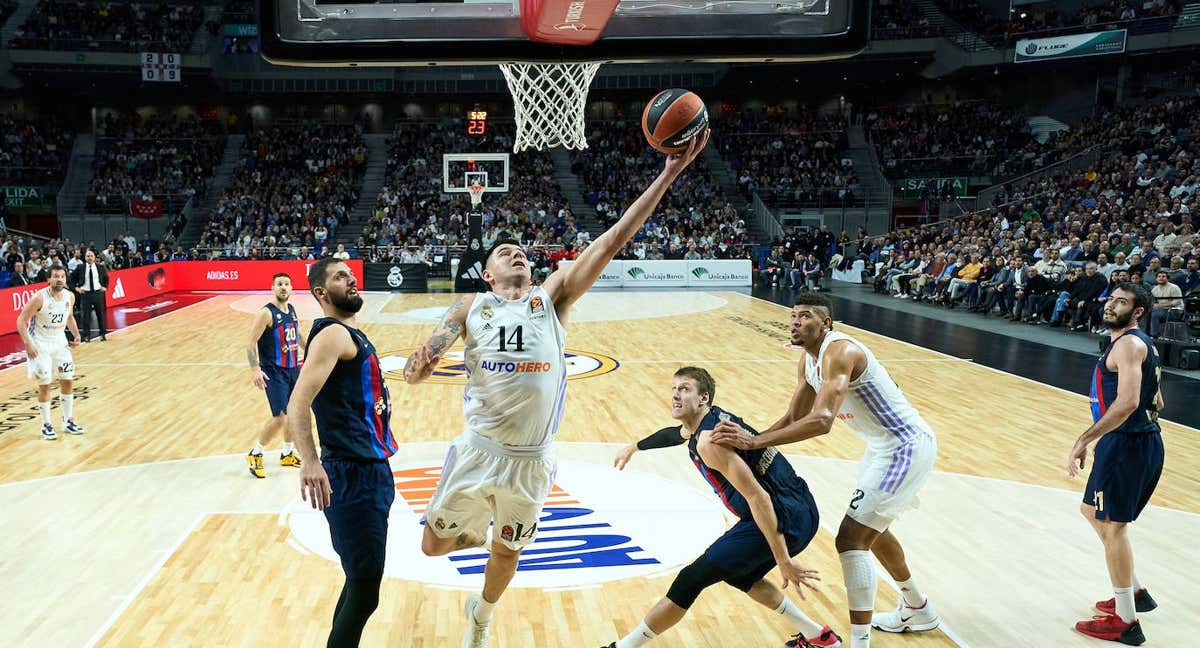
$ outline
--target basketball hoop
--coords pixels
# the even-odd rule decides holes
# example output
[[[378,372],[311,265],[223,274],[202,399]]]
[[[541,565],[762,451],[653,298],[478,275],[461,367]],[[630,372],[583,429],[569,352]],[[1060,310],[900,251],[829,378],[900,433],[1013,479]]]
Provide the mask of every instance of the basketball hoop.
[[[586,149],[585,110],[589,87],[601,63],[587,62],[583,63],[499,63],[513,99],[517,130],[513,149],[515,153],[531,147],[540,150],[559,146],[579,150]]]
[[[470,196],[472,207],[477,207],[481,204],[482,198],[485,188],[483,185],[473,184],[468,187],[468,192]]]

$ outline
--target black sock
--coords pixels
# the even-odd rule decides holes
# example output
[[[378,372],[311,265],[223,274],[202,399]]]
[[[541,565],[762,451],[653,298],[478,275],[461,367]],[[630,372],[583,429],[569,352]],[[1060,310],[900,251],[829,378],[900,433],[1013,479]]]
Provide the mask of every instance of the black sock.
[[[327,648],[353,648],[358,646],[365,624],[378,606],[379,592],[382,576],[371,579],[347,579],[335,610],[332,628],[327,643]]]

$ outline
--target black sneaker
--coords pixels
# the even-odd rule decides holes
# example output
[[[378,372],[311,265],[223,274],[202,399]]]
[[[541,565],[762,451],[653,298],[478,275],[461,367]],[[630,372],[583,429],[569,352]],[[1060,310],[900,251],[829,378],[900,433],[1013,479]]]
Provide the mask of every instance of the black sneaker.
[[[1134,599],[1136,612],[1141,613],[1152,611],[1157,608],[1157,604],[1146,588],[1136,591]],[[1103,613],[1111,615],[1116,614],[1116,610],[1115,597],[1104,601],[1100,601],[1095,604],[1095,608]]]

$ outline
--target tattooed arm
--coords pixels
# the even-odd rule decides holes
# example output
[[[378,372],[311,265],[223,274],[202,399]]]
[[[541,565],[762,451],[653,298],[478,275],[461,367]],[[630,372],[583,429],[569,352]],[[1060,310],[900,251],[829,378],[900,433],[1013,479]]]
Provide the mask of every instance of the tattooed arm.
[[[425,344],[418,348],[407,361],[404,373],[405,381],[410,384],[417,384],[427,379],[436,367],[440,358],[453,344],[458,337],[464,333],[467,314],[475,298],[475,294],[465,294],[458,297],[446,312],[438,326]]]

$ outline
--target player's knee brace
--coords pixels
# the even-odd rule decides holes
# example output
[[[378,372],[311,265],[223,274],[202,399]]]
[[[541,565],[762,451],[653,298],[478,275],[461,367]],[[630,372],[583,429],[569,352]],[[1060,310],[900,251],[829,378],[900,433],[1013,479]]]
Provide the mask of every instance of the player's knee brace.
[[[701,592],[709,586],[722,581],[725,577],[723,571],[711,563],[706,556],[702,556],[680,571],[668,591],[667,598],[683,609],[689,609]]]
[[[860,611],[873,610],[877,584],[875,567],[870,550],[851,550],[839,554],[839,558],[842,565],[849,609],[853,611]]]

